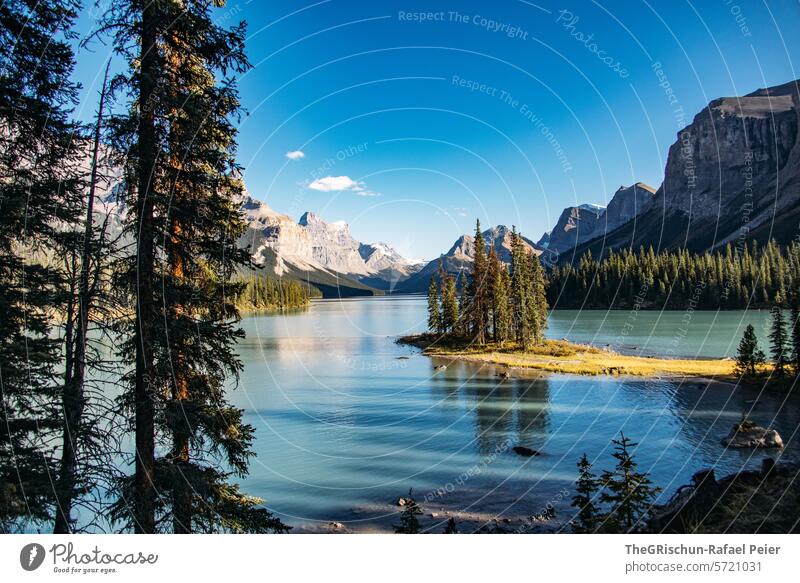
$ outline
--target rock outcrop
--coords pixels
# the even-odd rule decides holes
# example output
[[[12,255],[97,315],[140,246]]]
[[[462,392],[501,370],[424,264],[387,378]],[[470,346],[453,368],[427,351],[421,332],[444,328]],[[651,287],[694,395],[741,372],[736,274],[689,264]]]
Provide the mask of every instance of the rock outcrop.
[[[722,445],[732,448],[782,448],[784,444],[782,438],[776,430],[758,426],[748,420],[734,425],[727,437],[721,440]]]
[[[655,189],[640,181],[630,186],[621,186],[614,194],[606,207],[589,204],[567,207],[562,213],[554,228],[542,236],[537,245],[548,251],[547,257],[552,258],[585,242],[602,237],[635,218],[647,208],[655,193]]]
[[[570,249],[591,238],[593,234],[597,232],[601,222],[601,218],[605,210],[602,206],[588,204],[567,207],[562,212],[556,224],[549,234],[549,239],[547,248],[549,252],[558,253]]]

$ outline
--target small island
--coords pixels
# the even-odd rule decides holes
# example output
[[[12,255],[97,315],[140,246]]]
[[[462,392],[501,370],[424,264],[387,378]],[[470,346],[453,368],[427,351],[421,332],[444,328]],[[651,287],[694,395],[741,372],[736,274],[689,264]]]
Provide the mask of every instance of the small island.
[[[397,342],[420,347],[427,356],[449,358],[505,366],[509,368],[530,369],[547,372],[595,376],[600,375],[662,377],[690,377],[707,378],[719,381],[735,381],[735,362],[727,359],[673,359],[626,355],[607,349],[560,340],[545,340],[541,343],[523,349],[515,342],[507,342],[501,345],[492,342],[480,345],[464,340],[441,337],[431,333],[400,337]]]
[[[510,235],[510,254],[502,260],[493,245],[487,250],[478,220],[475,232],[475,255],[470,273],[453,276],[440,265],[438,276],[431,279],[427,296],[428,332],[400,337],[398,343],[420,347],[425,355],[555,373],[663,378],[689,378],[784,388],[791,379],[791,363],[800,353],[800,336],[795,326],[787,333],[781,293],[776,296],[776,308],[772,310],[772,328],[770,334],[772,361],[768,362],[758,343],[753,326],[748,326],[739,345],[736,358],[697,359],[691,358],[662,358],[646,355],[622,354],[611,349],[545,338],[549,308],[547,297],[548,282],[541,263],[522,235],[514,229]],[[797,321],[800,316],[796,303],[792,307],[791,321]],[[501,376],[510,377],[510,371],[505,371]]]

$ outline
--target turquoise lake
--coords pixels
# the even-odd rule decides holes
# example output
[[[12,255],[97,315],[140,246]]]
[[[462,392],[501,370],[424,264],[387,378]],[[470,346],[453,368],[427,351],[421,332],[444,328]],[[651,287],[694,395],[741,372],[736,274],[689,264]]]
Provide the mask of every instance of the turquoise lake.
[[[570,516],[569,503],[578,459],[585,452],[598,471],[611,467],[611,441],[622,431],[639,443],[635,458],[668,497],[700,468],[715,467],[719,476],[747,467],[757,468],[765,454],[796,462],[800,457],[794,438],[800,421],[800,401],[795,397],[697,382],[679,383],[657,380],[532,374],[502,382],[495,366],[431,360],[412,348],[394,343],[397,336],[425,330],[425,298],[408,296],[315,301],[307,311],[245,318],[246,337],[238,347],[245,366],[239,387],[230,395],[234,403],[246,410],[246,421],[256,427],[255,457],[243,485],[248,493],[265,498],[270,509],[298,531],[328,531],[330,522],[341,522],[346,531],[390,531],[398,516],[397,500],[412,488],[425,513],[422,526],[437,533],[448,515],[457,516],[468,532],[504,519],[521,532],[536,531],[528,517],[542,514],[550,504],[556,510],[556,518],[542,523],[542,529],[557,530]],[[688,357],[720,357],[733,355],[744,327],[751,322],[762,340],[769,312],[684,312],[560,311],[551,314],[548,336],[615,348],[626,352]],[[745,411],[759,424],[776,428],[787,442],[784,451],[727,451],[719,442]],[[511,450],[519,444],[541,451],[540,457],[523,458]],[[433,370],[439,363],[448,365],[445,371]]]

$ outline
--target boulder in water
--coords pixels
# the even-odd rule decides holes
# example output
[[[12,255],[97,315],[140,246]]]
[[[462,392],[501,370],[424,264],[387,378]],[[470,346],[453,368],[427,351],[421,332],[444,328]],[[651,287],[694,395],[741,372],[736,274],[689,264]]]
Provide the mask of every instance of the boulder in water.
[[[538,451],[524,446],[514,446],[513,449],[514,452],[521,456],[528,457],[537,456],[541,454]]]
[[[782,448],[784,444],[782,438],[776,430],[761,427],[748,420],[735,424],[730,433],[721,441],[722,445],[733,448]]]

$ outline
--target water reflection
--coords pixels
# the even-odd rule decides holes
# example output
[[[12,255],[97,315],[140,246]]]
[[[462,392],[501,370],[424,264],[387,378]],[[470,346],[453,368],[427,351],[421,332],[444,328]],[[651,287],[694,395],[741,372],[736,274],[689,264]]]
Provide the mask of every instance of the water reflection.
[[[752,408],[751,417],[759,423],[772,424],[789,441],[781,456],[794,461],[798,458],[793,435],[800,424],[798,399],[781,395],[763,396],[756,407],[747,403],[759,395],[690,383],[551,375],[546,377],[516,373],[505,381],[496,367],[432,360],[394,342],[394,336],[425,327],[425,299],[387,298],[315,303],[307,313],[249,318],[243,323],[249,335],[239,348],[246,367],[234,400],[247,411],[247,421],[256,427],[256,458],[245,484],[248,492],[266,498],[270,507],[293,525],[341,521],[366,528],[387,528],[398,509],[389,503],[412,487],[421,495],[448,490],[430,501],[431,508],[485,515],[534,515],[573,483],[576,461],[584,452],[602,469],[610,466],[610,441],[622,431],[640,442],[636,455],[640,464],[668,493],[702,467],[715,466],[721,474],[759,463],[762,453],[725,451],[718,442],[745,409]],[[527,459],[512,452],[515,444],[543,452]],[[582,329],[603,328],[588,312]],[[717,315],[731,320],[727,326],[738,326],[741,314]],[[638,325],[657,315],[642,313]],[[555,504],[565,512],[568,497]]]

